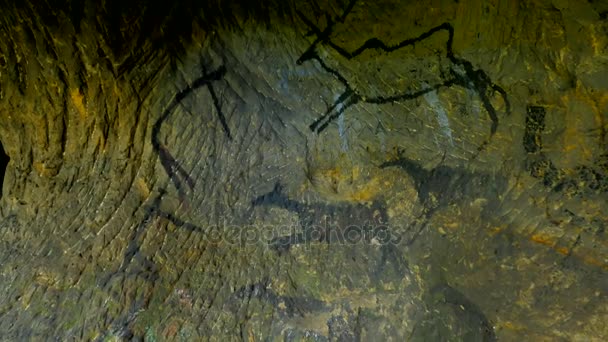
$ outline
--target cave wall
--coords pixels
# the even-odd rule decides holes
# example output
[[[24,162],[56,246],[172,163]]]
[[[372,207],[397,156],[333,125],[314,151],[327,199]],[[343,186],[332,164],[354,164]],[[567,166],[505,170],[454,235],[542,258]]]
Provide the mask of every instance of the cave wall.
[[[605,325],[608,261],[606,196],[608,185],[606,65],[608,4],[597,1],[469,1],[387,2],[309,2],[215,3],[177,2],[167,7],[115,1],[3,4],[0,16],[0,141],[9,159],[2,187],[0,237],[0,336],[7,339],[201,339],[367,340],[392,338],[414,340],[602,340],[608,337]]]

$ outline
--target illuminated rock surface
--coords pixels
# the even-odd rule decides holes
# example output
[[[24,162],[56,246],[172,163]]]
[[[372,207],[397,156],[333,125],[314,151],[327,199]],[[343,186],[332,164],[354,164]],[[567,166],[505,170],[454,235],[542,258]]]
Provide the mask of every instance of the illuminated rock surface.
[[[348,341],[352,340],[475,341],[608,341],[608,204],[608,77],[608,4],[597,1],[450,1],[408,2],[391,0],[366,2],[231,4],[198,5],[187,0],[162,7],[127,6],[125,0],[96,5],[74,1],[58,7],[37,4],[3,5],[0,15],[0,135],[3,178],[0,232],[0,337],[4,340],[215,340]]]

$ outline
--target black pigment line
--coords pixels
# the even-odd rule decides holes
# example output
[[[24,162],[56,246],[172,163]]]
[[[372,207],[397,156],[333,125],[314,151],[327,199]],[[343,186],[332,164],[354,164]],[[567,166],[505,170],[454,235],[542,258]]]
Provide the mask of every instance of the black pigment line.
[[[242,301],[250,302],[254,298],[271,304],[279,313],[288,317],[294,317],[298,316],[302,317],[313,312],[323,311],[328,309],[326,303],[320,300],[310,297],[304,297],[284,296],[278,294],[270,288],[269,279],[264,280],[264,281],[244,286],[240,288],[233,293],[233,298]]]
[[[348,15],[351,12],[355,5],[358,0],[351,0],[347,6],[343,13],[338,19],[339,22],[344,23],[345,20]]]
[[[349,89],[340,96],[339,100],[334,103],[323,116],[319,117],[314,123],[310,125],[310,129],[319,133],[323,131],[331,122],[337,118],[347,109],[351,106],[359,102],[360,98]],[[337,106],[341,107],[332,113]],[[324,123],[323,121],[327,118],[327,119]],[[341,98],[344,101],[340,101]]]
[[[389,220],[385,207],[378,200],[369,205],[344,203],[337,205],[329,205],[318,203],[308,204],[299,202],[291,199],[284,193],[281,184],[277,183],[272,191],[266,194],[259,196],[252,201],[252,206],[274,206],[296,213],[301,231],[271,239],[267,244],[280,255],[289,251],[292,246],[309,243],[345,243],[354,242],[347,237],[357,236],[356,240],[370,242],[373,238],[381,240],[381,259],[376,269],[376,275],[383,272],[387,263],[391,262],[397,274],[404,274],[408,269],[408,265],[401,254],[397,246],[401,238],[393,235],[388,226]]]
[[[464,169],[441,165],[429,170],[425,169],[417,162],[401,155],[395,160],[389,161],[380,165],[380,168],[392,167],[396,166],[404,170],[413,179],[420,201],[430,210],[429,215],[433,211],[440,208],[459,201],[465,197],[478,193],[482,193],[486,187],[490,186],[490,190],[498,192],[504,190],[505,180],[500,177],[485,173],[477,173],[468,171]],[[435,193],[435,197],[430,195]]]
[[[328,109],[325,113],[325,114],[321,116],[316,120],[309,126],[312,131],[316,131],[318,127],[327,116],[333,111],[335,107],[344,102],[353,94],[351,90],[349,89],[343,93],[336,102],[333,103]]]
[[[353,91],[352,88],[344,76],[343,76],[336,70],[329,67],[319,56],[316,55],[312,58],[317,61],[322,68],[327,72],[334,76],[338,81],[344,85],[347,90]]]
[[[435,294],[440,293],[443,297],[443,302],[454,306],[459,309],[464,311],[472,318],[476,319],[483,336],[483,341],[490,342],[497,341],[492,322],[487,317],[480,307],[460,292],[446,283],[436,286],[430,291]]]
[[[406,39],[394,45],[388,45],[376,37],[368,39],[363,45],[351,52],[336,44],[330,38],[335,22],[327,16],[327,27],[323,31],[301,13],[297,11],[299,17],[317,37],[305,52],[295,61],[299,65],[308,60],[316,60],[326,72],[330,73],[345,87],[345,91],[336,102],[329,108],[325,114],[310,125],[312,132],[321,133],[334,119],[338,117],[350,106],[360,101],[372,104],[384,104],[402,100],[410,100],[441,88],[458,85],[474,91],[478,94],[492,123],[490,134],[490,139],[495,133],[499,123],[498,115],[488,96],[489,91],[498,92],[501,96],[506,106],[506,113],[510,114],[510,105],[506,91],[499,86],[493,83],[483,70],[476,70],[469,61],[455,56],[453,51],[454,29],[450,23],[446,22],[436,26],[416,37]],[[460,74],[451,68],[454,78],[434,86],[422,90],[387,96],[379,96],[371,99],[355,92],[346,79],[340,72],[327,66],[317,53],[316,48],[319,44],[326,44],[343,57],[349,60],[357,57],[367,50],[379,50],[390,53],[408,46],[412,46],[429,38],[435,34],[443,31],[448,32],[448,37],[446,43],[447,58],[455,65],[464,69],[464,75]],[[357,1],[352,0],[337,21],[343,23]],[[326,117],[330,117],[324,124],[320,124]],[[338,107],[338,113],[329,114]],[[347,100],[352,102],[346,104]]]
[[[188,96],[195,90],[204,86],[208,88],[212,97],[217,114],[227,137],[231,140],[231,135],[219,102],[211,85],[212,82],[222,79],[226,72],[226,68],[223,65],[216,70],[197,79],[190,85],[176,94],[174,98],[153,126],[152,133],[152,145],[154,150],[158,155],[162,165],[177,189],[180,198],[185,198],[185,190],[183,184],[184,181],[190,188],[194,188],[194,181],[189,175],[187,171],[183,169],[171,154],[166,147],[161,144],[159,136],[162,125],[173,112],[176,107]]]
[[[448,58],[453,58],[452,44],[453,40],[454,30],[451,24],[446,22],[423,33],[417,37],[404,40],[395,45],[391,46],[386,44],[378,38],[370,38],[361,46],[352,52],[345,51],[345,49],[330,41],[328,44],[341,55],[347,59],[352,59],[358,56],[367,50],[372,49],[377,50],[381,50],[387,53],[390,53],[408,46],[412,46],[430,37],[434,34],[441,31],[448,31],[448,40],[446,45]]]
[[[153,203],[149,206],[144,208],[144,219],[139,223],[135,229],[133,229],[128,241],[127,247],[123,255],[123,260],[118,270],[108,275],[105,279],[101,280],[101,286],[105,288],[112,278],[120,274],[126,274],[127,269],[132,263],[133,259],[138,258],[144,258],[143,264],[153,263],[145,258],[145,256],[141,256],[141,250],[140,241],[145,231],[155,215],[155,210],[160,204],[161,199],[164,192],[160,192],[162,193],[154,199]],[[155,265],[149,267],[153,273],[150,278],[157,279],[158,277],[157,271]]]
[[[427,171],[420,163],[406,157],[399,150],[399,157],[394,160],[388,161],[380,165],[380,168],[393,167],[398,167],[405,171],[412,179],[418,195],[419,200],[425,210],[412,222],[411,229],[415,231],[406,246],[412,244],[428,226],[429,219],[439,210],[455,203],[462,203],[464,199],[483,197],[494,200],[506,189],[506,178],[486,173],[477,173],[444,165],[439,165]]]
[[[505,112],[508,116],[511,112],[511,107],[509,99],[508,101],[508,96],[506,91],[501,87],[497,85],[492,83],[491,85],[492,89],[500,94],[505,104]]]
[[[219,120],[221,124],[225,134],[228,139],[228,140],[232,140],[232,136],[225,117],[221,108],[221,106],[220,102],[212,85],[213,84],[208,84],[208,90],[212,98],[214,106],[216,110],[218,117]]]
[[[274,205],[288,210],[294,212],[301,212],[303,209],[303,205],[296,201],[289,199],[283,192],[283,188],[280,183],[276,183],[272,191],[266,194],[259,196],[252,201],[252,206],[269,205]]]
[[[181,167],[177,161],[173,157],[169,151],[162,145],[158,145],[158,149],[157,152],[162,165],[166,172],[170,177],[174,184],[178,192],[180,198],[185,198],[185,189],[183,188],[180,176],[184,178],[184,180],[190,188],[194,188],[194,181],[189,175],[187,171]]]
[[[202,228],[196,225],[179,218],[174,215],[157,209],[155,212],[157,216],[167,220],[174,224],[175,226],[194,232],[203,232]]]
[[[366,225],[357,232],[371,238],[377,236],[381,229],[387,228],[388,216],[385,210],[379,203],[375,203],[370,207],[366,205],[346,205],[338,206],[318,204],[305,204],[288,198],[284,193],[281,184],[277,183],[272,191],[256,198],[252,202],[252,206],[276,206],[297,213],[302,232],[275,238],[269,241],[269,245],[280,254],[289,250],[291,246],[311,242],[315,239],[319,242],[344,242],[344,238],[336,234],[336,230],[347,229],[355,223],[359,225]],[[194,232],[205,232],[201,227],[181,219],[170,213],[160,210],[160,203],[165,192],[161,191],[151,204],[144,207],[145,213],[143,220],[132,232],[119,269],[106,277],[101,282],[102,287],[106,287],[111,279],[120,274],[127,275],[127,270],[136,258],[144,269],[136,274],[144,273],[144,278],[153,283],[159,276],[156,264],[141,253],[141,240],[145,231],[154,218],[157,217],[168,220],[176,226]],[[393,241],[384,241],[381,259],[376,274],[383,272],[385,264],[391,262],[399,275],[408,270],[407,263],[400,254]],[[316,229],[327,223],[331,225],[318,236],[313,238]],[[331,217],[330,221],[325,221],[325,217]],[[150,273],[146,277],[145,272]]]
[[[499,121],[496,112],[494,108],[491,104],[485,92],[478,92],[478,96],[479,95],[486,110],[492,121],[491,132],[491,136],[492,136],[496,133]]]
[[[431,92],[436,91],[444,87],[450,87],[458,82],[454,79],[452,79],[444,82],[415,92],[409,93],[400,94],[386,97],[379,97],[366,99],[362,100],[367,103],[376,104],[385,104],[403,100],[410,100],[414,99]]]
[[[305,52],[296,60],[296,64],[300,65],[307,61],[311,59],[318,59],[318,56],[316,52],[316,46],[320,43],[329,40],[329,36],[332,32],[333,28],[333,23],[328,19],[328,24],[326,28],[322,31],[315,25],[304,16],[300,11],[295,11],[301,20],[305,22],[310,29],[317,37]]]

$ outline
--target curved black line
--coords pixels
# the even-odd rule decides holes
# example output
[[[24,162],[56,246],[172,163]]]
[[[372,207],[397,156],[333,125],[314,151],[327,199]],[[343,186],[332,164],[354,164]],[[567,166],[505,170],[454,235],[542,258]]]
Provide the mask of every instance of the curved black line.
[[[220,102],[212,85],[213,84],[208,84],[208,90],[212,98],[213,103],[219,120],[221,124],[225,134],[228,139],[228,140],[232,140],[232,136],[225,117],[222,111]]]
[[[328,18],[327,27],[322,31],[299,11],[296,12],[299,17],[317,37],[305,52],[295,61],[299,65],[308,60],[316,60],[324,70],[333,75],[346,89],[337,101],[328,109],[326,113],[310,125],[310,129],[314,132],[319,133],[323,131],[333,119],[337,118],[351,105],[360,100],[372,104],[383,104],[397,101],[414,99],[427,93],[441,88],[457,85],[473,90],[478,94],[489,117],[492,122],[490,138],[495,134],[499,121],[496,109],[492,105],[488,96],[489,91],[498,92],[501,96],[506,106],[506,114],[510,114],[510,105],[506,91],[491,81],[488,75],[482,70],[476,70],[469,61],[455,56],[453,51],[454,29],[450,23],[446,22],[432,28],[416,37],[406,39],[394,45],[388,45],[376,37],[369,39],[358,48],[351,52],[331,41],[330,37],[335,22]],[[459,74],[451,67],[451,72],[454,78],[437,85],[422,90],[387,96],[381,96],[367,99],[362,94],[358,94],[349,84],[345,77],[336,70],[329,67],[324,63],[316,51],[317,44],[326,44],[345,58],[349,60],[357,57],[367,50],[373,49],[390,53],[405,47],[414,45],[441,31],[445,31],[449,34],[446,43],[446,57],[456,66],[460,66],[464,71],[464,75]],[[352,0],[337,21],[344,22],[347,16],[355,5],[356,0]],[[337,113],[329,114],[343,103]],[[345,101],[350,101],[356,99],[354,103],[345,104]],[[320,124],[326,117],[330,117],[324,124]]]
[[[327,125],[341,114],[349,107],[357,103],[359,99],[351,89],[347,89],[330,108],[326,111],[326,113],[313,122],[309,127],[312,131],[316,131],[318,133],[324,130],[327,126]],[[336,113],[332,114],[330,113],[339,105],[344,105],[336,111]],[[327,121],[323,122],[327,117]]]
[[[185,195],[181,178],[183,178],[185,183],[192,189],[194,186],[194,182],[185,169],[183,169],[170,153],[160,142],[159,136],[162,125],[173,112],[176,107],[189,95],[195,90],[204,86],[208,88],[212,97],[218,116],[227,137],[232,140],[232,138],[229,130],[218,99],[212,87],[211,82],[221,80],[226,72],[226,68],[222,65],[218,69],[195,80],[191,85],[177,93],[169,105],[163,112],[158,120],[154,123],[152,131],[152,147],[159,157],[162,165],[168,175],[174,184],[181,198],[185,198]]]
[[[410,45],[414,45],[430,37],[434,34],[443,30],[447,31],[449,35],[447,43],[447,54],[449,58],[453,57],[452,45],[454,32],[453,26],[449,23],[446,22],[429,30],[429,31],[423,33],[417,37],[404,40],[397,44],[392,46],[386,44],[378,38],[373,38],[369,39],[361,46],[352,52],[350,53],[343,48],[328,40],[328,44],[342,56],[350,60],[358,56],[369,49],[381,50],[385,52],[390,53]]]
[[[401,94],[385,97],[380,96],[375,98],[366,99],[362,100],[367,103],[374,104],[383,104],[390,103],[402,100],[409,100],[417,98],[430,92],[432,92],[444,87],[450,87],[458,82],[454,79],[451,79],[439,84],[414,92]]]

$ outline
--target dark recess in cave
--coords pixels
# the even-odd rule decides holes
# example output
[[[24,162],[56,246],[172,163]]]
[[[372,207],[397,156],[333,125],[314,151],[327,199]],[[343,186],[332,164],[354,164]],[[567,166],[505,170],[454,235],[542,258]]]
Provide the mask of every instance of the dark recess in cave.
[[[5,152],[1,142],[0,143],[0,199],[2,196],[2,190],[6,168],[7,168],[10,159],[9,157]]]

